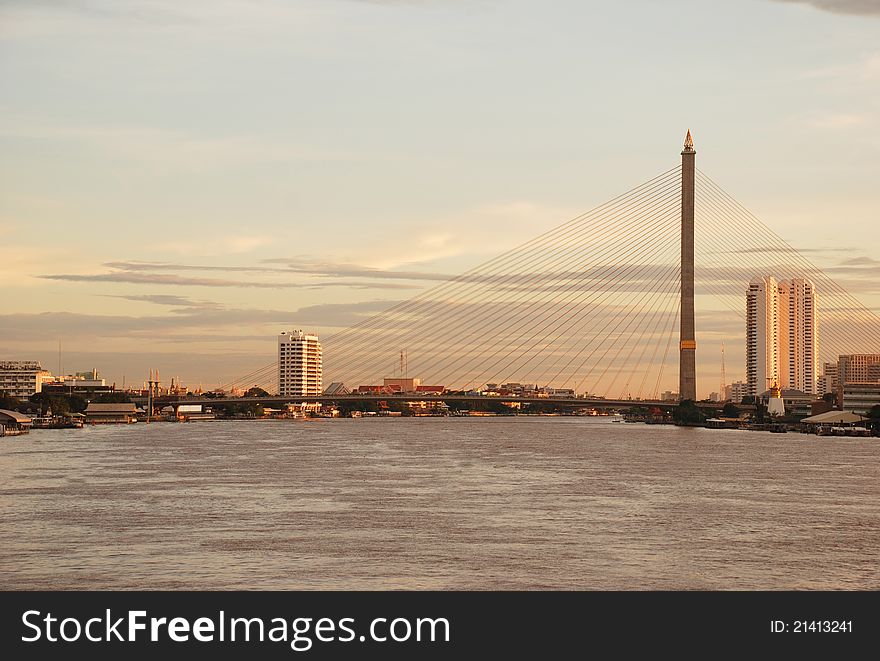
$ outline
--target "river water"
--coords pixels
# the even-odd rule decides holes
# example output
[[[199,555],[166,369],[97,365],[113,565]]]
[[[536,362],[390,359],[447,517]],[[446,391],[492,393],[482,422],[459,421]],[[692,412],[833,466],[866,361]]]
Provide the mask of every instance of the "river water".
[[[613,423],[610,418],[542,417],[363,419],[217,422],[88,427],[81,430],[39,430],[0,441],[0,588],[11,589],[721,589],[880,588],[880,444],[877,439],[840,438]]]

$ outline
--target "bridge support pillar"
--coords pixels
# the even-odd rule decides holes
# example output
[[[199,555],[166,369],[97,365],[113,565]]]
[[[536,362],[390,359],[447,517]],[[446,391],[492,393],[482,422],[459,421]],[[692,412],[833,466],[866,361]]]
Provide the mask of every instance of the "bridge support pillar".
[[[679,396],[681,400],[696,400],[696,380],[695,357],[696,346],[694,312],[694,226],[695,204],[695,152],[690,131],[688,130],[682,155],[681,240],[681,277],[680,292],[681,300],[680,335]]]

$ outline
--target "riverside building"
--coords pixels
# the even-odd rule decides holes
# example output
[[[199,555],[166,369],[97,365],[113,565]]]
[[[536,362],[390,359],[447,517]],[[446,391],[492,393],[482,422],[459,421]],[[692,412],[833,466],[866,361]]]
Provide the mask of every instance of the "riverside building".
[[[26,399],[37,393],[41,392],[44,383],[53,379],[49,371],[43,370],[39,361],[0,361],[0,390],[19,399]]]
[[[749,395],[758,395],[774,386],[784,389],[794,389],[811,394],[816,394],[817,376],[818,335],[816,312],[817,305],[815,289],[811,280],[800,278],[780,282],[770,275],[751,280],[746,295],[747,321],[746,381]]]
[[[281,396],[303,397],[316,396],[322,394],[322,349],[317,335],[296,330],[279,334],[278,339],[278,391]]]

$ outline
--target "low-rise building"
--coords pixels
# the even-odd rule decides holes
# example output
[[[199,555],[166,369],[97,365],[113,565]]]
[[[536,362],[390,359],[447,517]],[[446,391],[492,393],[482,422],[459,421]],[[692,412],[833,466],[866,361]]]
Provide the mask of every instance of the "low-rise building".
[[[416,392],[417,388],[421,385],[421,380],[418,378],[393,378],[385,377],[383,383],[383,385],[392,392],[396,392],[411,393]]]
[[[821,397],[829,393],[837,394],[838,380],[838,363],[824,362],[822,373],[819,377],[817,383],[817,394]]]
[[[815,396],[809,393],[794,389],[785,389],[779,391],[784,407],[784,414],[799,417],[806,417],[812,415],[812,407],[815,400]],[[773,393],[772,389],[761,394],[760,396],[764,401],[769,403]]]
[[[31,417],[17,412],[4,409],[0,409],[0,437],[7,436],[18,435],[28,433],[32,425],[32,421]]]
[[[737,381],[725,386],[725,399],[734,403],[735,404],[741,404],[743,398],[748,395],[748,384],[742,381]]]
[[[86,422],[90,424],[125,424],[137,422],[137,409],[134,403],[89,403],[85,412]]]
[[[105,379],[101,378],[96,369],[89,372],[81,372],[71,375],[56,378],[43,384],[43,391],[50,394],[56,394],[79,395],[85,397],[93,396],[113,391],[113,386],[106,383]]]
[[[441,385],[418,385],[416,388],[416,392],[420,394],[442,394],[446,391],[445,386]]]
[[[842,385],[842,410],[865,415],[876,405],[880,405],[880,381],[873,383],[851,383]]]
[[[575,389],[563,388],[555,388],[547,387],[543,389],[545,394],[546,394],[550,397],[563,398],[572,398],[576,397]]]

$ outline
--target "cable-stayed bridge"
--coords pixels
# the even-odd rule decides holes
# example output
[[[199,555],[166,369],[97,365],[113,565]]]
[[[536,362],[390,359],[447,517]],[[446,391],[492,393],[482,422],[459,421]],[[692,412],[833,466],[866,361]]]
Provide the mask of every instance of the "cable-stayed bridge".
[[[818,362],[835,362],[839,354],[877,351],[880,347],[880,318],[734,199],[695,165],[695,153],[689,131],[680,164],[519,246],[335,334],[323,337],[324,383],[343,382],[353,389],[363,384],[381,384],[384,377],[409,375],[457,391],[470,391],[494,384],[517,382],[598,395],[611,400],[657,400],[664,384],[677,383],[683,399],[697,399],[696,336],[745,337],[745,293],[751,279],[769,274],[779,278],[809,278],[814,284],[818,300]],[[277,361],[220,386],[258,387],[277,392]],[[713,327],[720,311],[735,320],[724,328]],[[405,367],[397,359],[403,349],[406,353]]]

